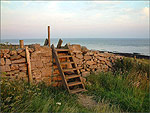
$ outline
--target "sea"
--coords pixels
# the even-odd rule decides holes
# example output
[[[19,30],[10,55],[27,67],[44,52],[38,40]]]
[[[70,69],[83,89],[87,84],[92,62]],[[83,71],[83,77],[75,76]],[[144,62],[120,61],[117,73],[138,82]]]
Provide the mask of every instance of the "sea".
[[[95,50],[106,51],[112,52],[129,53],[138,53],[143,55],[147,55],[150,56],[150,39],[148,38],[62,38],[63,42],[63,45],[67,44],[65,43],[76,44],[81,44],[79,45],[85,46],[89,49]],[[44,45],[44,43],[45,39],[34,39],[30,38],[32,39],[21,39],[24,40],[24,45],[32,44],[36,44]],[[10,42],[8,43],[15,44],[19,45],[19,39],[1,39],[1,43]],[[51,44],[57,45],[59,39],[57,38],[51,38]]]

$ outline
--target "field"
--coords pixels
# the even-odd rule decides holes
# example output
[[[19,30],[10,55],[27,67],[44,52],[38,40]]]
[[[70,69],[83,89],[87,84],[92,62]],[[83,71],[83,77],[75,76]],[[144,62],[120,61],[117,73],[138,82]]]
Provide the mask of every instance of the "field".
[[[135,60],[130,58],[125,58],[122,60],[117,60],[115,63],[111,72],[103,73],[105,72],[94,73],[87,77],[87,80],[85,84],[87,91],[80,94],[89,97],[93,97],[90,99],[94,101],[89,102],[90,105],[84,105],[79,98],[79,94],[74,94],[72,95],[68,94],[66,90],[61,87],[60,88],[48,87],[43,83],[36,85],[30,85],[23,81],[11,81],[6,78],[1,78],[0,85],[1,83],[1,111],[4,112],[150,112],[149,103],[150,105],[149,92],[149,68],[150,64],[146,62],[150,60],[138,60],[140,59]],[[95,103],[95,105],[91,104]]]

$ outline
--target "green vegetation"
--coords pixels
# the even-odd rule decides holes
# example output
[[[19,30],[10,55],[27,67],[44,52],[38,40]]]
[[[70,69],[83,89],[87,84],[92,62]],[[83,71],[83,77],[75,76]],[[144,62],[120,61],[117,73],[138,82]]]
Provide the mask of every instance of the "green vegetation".
[[[7,79],[2,78],[1,81],[1,111],[6,112],[87,112],[119,112],[119,108],[118,108],[114,106],[108,106],[110,105],[109,102],[104,102],[104,101],[93,108],[89,108],[85,107],[78,102],[78,100],[77,95],[71,95],[66,92],[63,88],[59,88],[49,87],[45,86],[43,83],[36,85],[38,86],[33,85],[29,85],[28,83],[21,81],[10,81]]]
[[[120,60],[118,59],[115,63],[113,70],[113,72],[104,73],[94,74],[90,75],[87,79],[88,79],[88,84],[86,85],[88,90],[87,94],[88,93],[90,95],[94,95],[95,99],[98,101],[106,100],[110,101],[110,103],[114,105],[118,105],[121,109],[122,111],[127,112],[148,112],[150,111],[149,106],[150,102],[149,95],[149,65],[147,64],[142,64],[138,62],[133,60],[133,59],[126,58],[122,60]]]
[[[126,58],[122,60],[116,60],[116,61],[113,67],[112,72],[94,74],[94,73],[87,77],[86,88],[88,91],[83,93],[83,95],[88,95],[93,96],[93,98],[97,103],[95,107],[91,108],[84,106],[80,103],[78,99],[78,95],[71,95],[65,90],[61,86],[60,88],[48,87],[43,83],[39,83],[38,85],[30,85],[23,81],[14,81],[4,78],[2,78],[0,82],[1,88],[1,111],[4,112],[150,112],[149,106],[150,102],[149,97],[149,63],[141,63],[141,61],[128,58]]]

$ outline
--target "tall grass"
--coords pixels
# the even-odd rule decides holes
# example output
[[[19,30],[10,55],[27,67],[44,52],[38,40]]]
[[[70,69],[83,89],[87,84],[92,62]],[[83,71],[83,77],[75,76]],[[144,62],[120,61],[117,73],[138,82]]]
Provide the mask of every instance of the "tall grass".
[[[121,110],[127,112],[148,112],[150,111],[149,106],[150,102],[149,97],[149,69],[148,71],[149,65],[145,64],[138,63],[138,62],[131,59],[124,59],[122,60],[117,60],[113,68],[113,72],[111,72],[95,74],[94,73],[87,78],[88,84],[86,85],[88,90],[90,91],[86,92],[90,94],[90,95],[94,95],[97,101],[106,100],[110,101],[111,104],[120,106]]]
[[[2,78],[0,83],[1,85],[1,111],[4,112],[70,112],[68,113],[77,112],[86,112],[84,113],[91,112],[118,112],[120,111],[119,108],[118,108],[114,106],[109,106],[109,102],[103,102],[99,103],[93,108],[89,108],[82,106],[78,100],[78,99],[77,95],[73,94],[74,95],[68,94],[68,92],[64,89],[63,88],[49,87],[47,86],[43,83],[36,85],[30,85],[27,83],[23,81],[11,81],[7,79]]]

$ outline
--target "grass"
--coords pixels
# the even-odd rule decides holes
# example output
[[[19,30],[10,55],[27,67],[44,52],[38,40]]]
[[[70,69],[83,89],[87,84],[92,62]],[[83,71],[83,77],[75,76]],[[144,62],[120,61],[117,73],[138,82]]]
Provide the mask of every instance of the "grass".
[[[99,103],[93,108],[89,108],[85,107],[78,102],[78,98],[77,95],[71,95],[66,91],[62,88],[57,88],[44,86],[46,85],[42,83],[37,85],[38,86],[33,85],[29,85],[29,84],[23,81],[11,81],[7,79],[3,78],[1,80],[1,111],[4,112],[70,112],[68,113],[77,112],[118,112],[120,111],[118,107],[114,106],[110,106],[109,102],[105,102],[105,101]]]
[[[120,60],[118,59],[115,63],[113,70],[113,72],[102,73],[94,74],[94,73],[87,78],[88,83],[86,86],[88,90],[87,94],[88,93],[90,95],[94,95],[95,99],[95,100],[100,101],[104,100],[108,100],[112,105],[116,105],[120,107],[123,112],[149,112],[150,110],[149,106],[150,102],[149,95],[149,65],[145,64],[141,64],[141,62],[135,61],[132,59],[124,58],[126,59]]]
[[[131,58],[126,58],[121,60],[116,60],[115,64],[114,64],[112,72],[94,74],[94,73],[87,77],[86,88],[89,91],[82,93],[85,95],[90,95],[94,97],[93,99],[97,101],[97,105],[93,108],[89,108],[82,105],[78,100],[78,96],[74,94],[75,95],[68,94],[68,92],[62,88],[47,87],[44,83],[40,83],[37,85],[30,85],[23,81],[12,81],[3,77],[0,82],[1,88],[1,111],[4,112],[87,112],[143,112],[150,112],[149,106],[150,102],[149,97],[149,63],[143,63],[139,60],[129,59]]]

